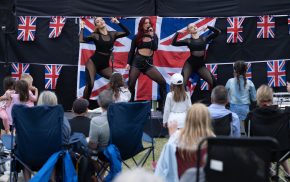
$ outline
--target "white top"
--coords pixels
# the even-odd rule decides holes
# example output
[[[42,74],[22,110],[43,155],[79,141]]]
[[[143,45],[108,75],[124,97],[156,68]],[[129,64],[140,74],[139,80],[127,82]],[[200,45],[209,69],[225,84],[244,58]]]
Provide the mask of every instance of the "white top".
[[[179,102],[175,102],[173,98],[173,92],[169,92],[167,95],[164,109],[163,122],[164,123],[168,122],[168,120],[170,113],[186,113],[189,108],[192,104],[191,103],[190,96],[189,92],[186,92],[187,97],[186,98],[184,101]]]
[[[114,97],[115,103],[120,102],[129,102],[130,98],[131,98],[131,94],[128,88],[122,87],[120,87],[119,90],[119,97],[120,98],[116,99]]]

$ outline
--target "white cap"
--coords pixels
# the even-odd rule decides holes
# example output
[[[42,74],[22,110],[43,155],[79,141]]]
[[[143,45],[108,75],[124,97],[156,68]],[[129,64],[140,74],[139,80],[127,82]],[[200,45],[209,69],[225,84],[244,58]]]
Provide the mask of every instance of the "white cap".
[[[176,73],[171,76],[171,81],[170,79],[171,83],[171,84],[178,85],[184,84],[183,83],[183,77],[180,73]]]

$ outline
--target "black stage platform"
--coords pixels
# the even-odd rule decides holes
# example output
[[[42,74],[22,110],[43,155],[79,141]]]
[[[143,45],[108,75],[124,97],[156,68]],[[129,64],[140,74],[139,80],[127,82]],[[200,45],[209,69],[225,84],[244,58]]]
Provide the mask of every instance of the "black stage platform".
[[[152,111],[151,114],[151,123],[150,121],[145,124],[144,128],[144,132],[145,132],[152,137],[158,138],[159,137],[165,137],[168,135],[168,131],[167,128],[164,128],[163,125],[162,113],[159,111]],[[71,119],[73,116],[74,118],[73,113],[69,112],[65,112],[65,116],[69,119]],[[101,113],[88,113],[87,116],[91,118],[100,114]]]

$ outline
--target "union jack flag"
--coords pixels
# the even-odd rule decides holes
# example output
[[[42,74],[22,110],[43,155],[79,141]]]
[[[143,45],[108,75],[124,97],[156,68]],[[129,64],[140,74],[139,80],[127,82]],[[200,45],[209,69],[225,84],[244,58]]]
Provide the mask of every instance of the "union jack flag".
[[[251,63],[247,63],[247,67],[246,76],[247,79],[252,80],[252,72]]]
[[[11,66],[11,77],[15,79],[15,80],[19,80],[21,79],[21,75],[27,73],[25,74],[29,74],[29,66],[30,66],[29,64],[21,63],[12,63]]]
[[[49,27],[49,38],[55,38],[59,37],[66,22],[66,18],[65,17],[57,16],[55,17],[51,17]]]
[[[275,36],[275,20],[274,16],[270,16],[268,15],[266,16],[259,16],[257,20],[257,38],[274,38]]]
[[[165,79],[167,83],[167,89],[169,90],[170,79],[171,75],[178,72],[180,73],[183,65],[188,56],[190,55],[187,47],[176,47],[171,45],[172,39],[176,31],[186,30],[188,24],[194,22],[201,31],[206,25],[214,26],[216,18],[171,18],[151,17],[151,18],[155,32],[160,39],[157,51],[154,52],[153,63]],[[114,68],[118,71],[124,74],[123,77],[128,78],[128,71],[124,69],[127,62],[128,53],[130,49],[131,41],[134,36],[137,32],[139,22],[141,18],[128,18],[119,20],[130,30],[131,34],[127,37],[119,39],[115,42],[114,51]],[[158,89],[158,84],[153,81],[145,75],[141,73],[136,84],[136,89],[135,100],[155,100],[159,98]],[[92,43],[81,43],[80,46],[78,80],[78,84],[77,97],[82,97],[85,84],[85,64],[86,62],[94,52],[95,48],[94,44]],[[97,75],[96,78],[93,91],[90,99],[96,99],[100,92],[108,87],[108,80]],[[94,30],[93,19],[84,19],[85,23],[84,36],[88,36]],[[108,30],[120,30],[118,26],[109,22],[106,18]],[[180,34],[181,39],[188,37],[188,34]],[[210,30],[200,32],[202,35],[210,33]]]
[[[61,71],[62,65],[45,65],[45,89],[49,89],[52,90],[56,89],[57,79],[58,81],[59,76]]]
[[[36,24],[37,17],[31,16],[22,16],[18,17],[18,35],[17,40],[28,41],[33,41],[35,40]]]
[[[290,35],[290,16],[288,16],[288,32]]]
[[[227,18],[227,43],[234,43],[243,42],[243,36],[242,38],[243,29],[242,22],[243,24],[244,18],[240,17],[233,17],[231,18]]]
[[[197,85],[197,81],[198,82],[200,78],[198,74],[192,74],[187,82],[187,90],[189,91],[190,95],[192,95]]]
[[[206,64],[206,68],[212,73],[215,78],[216,80],[217,78],[217,71],[218,65],[216,64]],[[201,80],[201,90],[209,90],[209,86],[207,82],[205,80],[201,79],[200,82]]]
[[[286,86],[286,71],[285,60],[275,60],[271,61],[268,61],[267,64],[267,69],[268,85],[271,87],[277,87]]]

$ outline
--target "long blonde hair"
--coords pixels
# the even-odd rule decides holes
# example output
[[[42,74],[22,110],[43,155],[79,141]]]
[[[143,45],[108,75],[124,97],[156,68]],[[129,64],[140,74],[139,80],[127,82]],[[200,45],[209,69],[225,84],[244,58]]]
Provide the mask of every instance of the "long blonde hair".
[[[199,142],[205,137],[214,136],[214,134],[212,130],[211,121],[210,115],[208,109],[205,105],[200,103],[196,103],[191,106],[188,111],[186,117],[185,123],[185,127],[184,128],[180,130],[179,141],[180,147],[186,149],[196,149]]]

